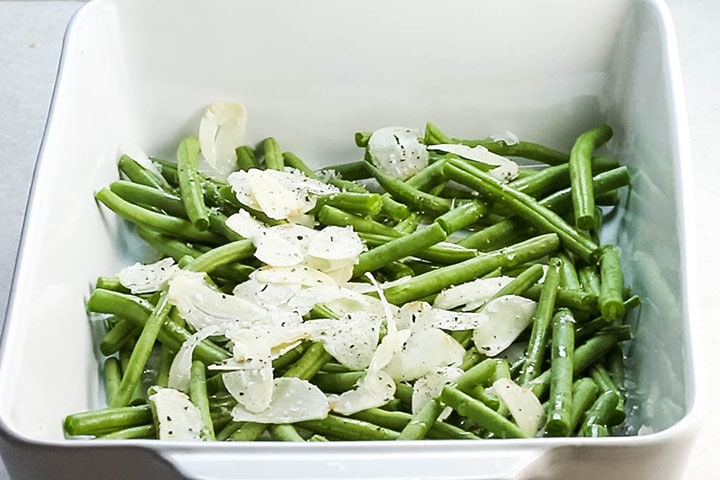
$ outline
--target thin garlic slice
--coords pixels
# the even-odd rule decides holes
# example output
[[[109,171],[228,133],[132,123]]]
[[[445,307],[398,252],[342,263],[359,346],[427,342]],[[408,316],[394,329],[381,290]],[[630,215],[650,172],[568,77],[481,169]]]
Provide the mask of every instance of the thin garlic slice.
[[[350,415],[366,409],[380,407],[386,404],[393,398],[396,388],[395,383],[390,375],[383,371],[369,371],[358,383],[357,387],[353,390],[347,391],[339,395],[331,396],[329,400],[332,410],[344,415]]]
[[[478,309],[502,288],[506,286],[514,278],[507,276],[502,276],[498,277],[482,278],[457,285],[449,288],[439,293],[433,301],[433,307],[449,310],[453,310],[459,308],[463,311],[473,311]]]
[[[319,319],[304,324],[314,329],[314,333],[310,335],[312,340],[321,341],[327,351],[339,362],[352,370],[363,370],[368,368],[371,362],[379,341],[380,325],[383,318],[361,311],[349,313],[342,319],[332,320]]]
[[[239,210],[238,212],[231,215],[225,221],[226,226],[240,235],[246,238],[254,238],[267,228],[261,222],[255,219],[250,213],[245,210]]]
[[[481,312],[487,320],[473,331],[473,340],[475,345],[480,352],[490,357],[494,357],[503,351],[514,342],[517,338],[530,324],[537,305],[534,301],[523,297],[512,295],[506,295],[498,298],[488,303]]]
[[[118,274],[118,278],[121,284],[130,290],[132,294],[150,293],[159,291],[163,285],[172,275],[177,268],[172,258],[165,258],[157,262],[149,264],[136,263],[131,266],[123,268]]]
[[[176,389],[184,392],[188,392],[191,374],[192,361],[194,349],[204,340],[214,335],[220,334],[220,327],[211,325],[193,334],[183,343],[172,361],[169,372],[168,383],[168,387]]]
[[[259,412],[250,411],[239,404],[232,409],[233,420],[239,422],[253,422],[269,424],[276,424],[293,423],[308,420],[322,419],[326,417],[330,409],[327,397],[320,389],[308,381],[297,378],[283,377],[274,380],[271,402],[267,408]]]
[[[386,127],[373,132],[368,142],[368,150],[373,163],[385,173],[398,178],[406,179],[411,177],[428,165],[429,157],[426,147],[419,141],[423,136],[423,132],[417,129],[402,127]]]
[[[527,436],[532,437],[536,435],[543,423],[544,415],[544,410],[539,400],[530,389],[524,388],[509,379],[502,378],[495,381],[488,390],[499,398],[501,402],[506,405],[516,423],[522,432]]]
[[[220,326],[227,328],[238,325],[251,325],[258,322],[267,322],[268,312],[264,309],[244,299],[217,291],[210,287],[204,280],[204,274],[197,272],[178,270],[169,281],[168,300],[175,306],[182,317],[197,330],[213,325]]]
[[[442,330],[434,328],[429,328],[424,330],[413,332],[402,349],[392,359],[384,369],[396,380],[400,381],[415,380],[441,367],[460,364],[465,353],[465,349],[454,339]]]
[[[155,392],[150,395],[149,400],[153,405],[158,422],[158,436],[160,440],[186,441],[191,440],[199,440],[202,427],[202,423],[200,410],[192,403],[187,395],[174,389],[155,387]]]
[[[244,143],[246,124],[246,109],[242,104],[228,101],[218,101],[209,106],[201,119],[198,136],[202,155],[200,167],[204,172],[216,178],[225,179],[236,167],[236,158],[235,149]]]

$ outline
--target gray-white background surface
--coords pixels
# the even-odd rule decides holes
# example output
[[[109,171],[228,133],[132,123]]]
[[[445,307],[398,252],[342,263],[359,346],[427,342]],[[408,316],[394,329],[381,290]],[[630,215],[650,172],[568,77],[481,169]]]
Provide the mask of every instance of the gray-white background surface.
[[[720,252],[717,241],[720,225],[720,141],[720,1],[716,0],[668,0],[676,26],[688,107],[693,159],[697,229],[699,304],[696,333],[702,348],[700,356],[704,374],[701,390],[706,396],[706,418],[691,455],[684,480],[710,480],[720,477],[720,458],[716,446],[720,436],[720,407],[712,399],[720,394],[720,382],[710,376],[720,365],[720,323],[716,306],[720,297],[717,292],[720,281]],[[0,1],[0,172],[0,299],[0,325],[4,317],[30,183],[51,97],[63,36],[67,23],[82,2],[58,1]],[[0,463],[0,480],[8,480],[8,475]]]

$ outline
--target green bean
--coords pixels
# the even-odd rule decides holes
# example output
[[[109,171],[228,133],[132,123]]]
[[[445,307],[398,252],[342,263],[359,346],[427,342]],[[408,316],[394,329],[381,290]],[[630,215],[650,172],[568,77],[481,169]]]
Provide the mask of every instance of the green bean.
[[[353,181],[334,177],[327,180],[326,184],[327,183],[334,186],[338,188],[343,192],[358,193],[370,193],[365,187]]]
[[[341,193],[326,194],[318,196],[316,209],[318,210],[325,205],[329,205],[338,209],[360,215],[367,216],[373,216],[377,215],[382,211],[383,203],[381,195],[372,193],[339,192]]]
[[[440,183],[445,181],[442,171],[444,163],[443,158],[434,162],[411,177],[406,180],[406,184],[421,191],[427,191]]]
[[[473,347],[468,348],[463,358],[460,368],[464,371],[468,370],[482,361],[487,357],[484,354],[480,353],[475,346],[471,346]]]
[[[401,400],[406,406],[411,407],[412,403],[413,387],[405,383],[401,382],[397,382],[396,385],[395,397]]]
[[[321,372],[326,373],[346,373],[354,371],[346,366],[336,362],[331,361],[323,365]]]
[[[177,149],[177,157],[178,175],[180,190],[180,194],[188,217],[197,230],[204,231],[208,229],[209,225],[208,211],[205,203],[203,191],[198,169],[198,159],[200,152],[200,143],[197,137],[190,137],[185,138],[181,141]]]
[[[441,225],[448,235],[461,230],[479,221],[487,213],[487,205],[481,202],[473,201],[461,205],[452,209],[440,216],[436,218],[435,222]]]
[[[255,161],[255,154],[254,149],[250,146],[245,145],[236,148],[236,166],[238,170],[245,171],[252,169],[257,168],[257,165]]]
[[[411,212],[409,216],[396,224],[392,229],[402,234],[408,234],[412,233],[417,230],[423,219],[421,214],[417,212]]]
[[[401,284],[385,289],[385,295],[388,301],[397,305],[430,295],[450,286],[466,282],[488,273],[499,267],[509,267],[525,263],[545,256],[558,248],[558,237],[554,234],[546,234],[514,245],[510,247],[483,255],[457,264],[447,266],[418,275]]]
[[[177,167],[176,163],[155,157],[151,157],[150,160],[155,164],[159,166],[160,172],[161,175],[171,188],[173,190],[179,186],[177,174]]]
[[[586,376],[574,382],[572,390],[572,404],[569,427],[571,433],[576,431],[578,425],[585,414],[595,401],[597,397],[598,388],[594,381]]]
[[[600,279],[596,272],[595,267],[590,265],[587,265],[582,267],[577,270],[579,280],[583,290],[594,295],[599,296],[600,292]]]
[[[154,188],[166,191],[172,191],[172,187],[168,183],[162,176],[144,167],[139,163],[127,155],[122,155],[118,161],[118,165],[120,169],[132,182]]]
[[[513,190],[503,183],[478,169],[461,162],[449,160],[444,169],[446,175],[453,180],[475,189],[484,196],[493,201],[501,202],[522,218],[540,231],[556,233],[564,247],[587,262],[595,258],[599,247],[589,239],[583,236],[564,221],[561,217],[526,194]]]
[[[187,219],[188,217],[182,199],[173,193],[153,187],[123,180],[118,180],[110,184],[110,190],[121,198],[132,203],[146,208],[157,209],[172,216]]]
[[[267,425],[253,422],[246,422],[241,425],[227,440],[234,441],[254,441],[263,434],[267,428]]]
[[[138,226],[137,231],[138,235],[147,243],[162,255],[171,257],[177,261],[181,258],[188,255],[194,257],[200,256],[202,252],[186,242],[161,233],[155,230]]]
[[[358,216],[341,210],[329,205],[324,205],[319,211],[317,217],[319,222],[324,225],[347,226],[352,226],[356,232],[360,232],[378,234],[393,237],[399,237],[403,235],[394,229],[376,221]]]
[[[152,421],[152,413],[148,405],[116,408],[109,408],[78,413],[67,416],[64,421],[64,429],[67,434],[71,436],[90,435],[96,435],[141,425],[144,425]]]
[[[615,321],[621,319],[624,315],[625,310],[623,302],[623,294],[624,282],[622,269],[620,261],[620,251],[618,247],[611,245],[607,245],[602,247],[602,253],[600,259],[600,291],[599,300],[600,310],[604,318],[610,321]]]
[[[345,440],[395,440],[400,436],[398,432],[363,421],[330,414],[325,418],[320,420],[311,420],[299,422],[296,425],[312,432],[334,438]]]
[[[314,170],[307,166],[305,162],[292,152],[285,152],[282,154],[284,165],[300,171],[306,176],[313,179],[318,179],[318,178]]]
[[[608,141],[613,133],[611,128],[605,124],[579,135],[571,151],[569,162],[571,185],[573,193],[573,204],[575,216],[575,223],[578,229],[590,230],[595,224],[595,206],[593,189],[591,160],[593,151]]]
[[[208,206],[219,210],[228,215],[236,212],[240,209],[249,209],[239,201],[229,184],[206,177],[200,175],[203,192],[203,198]],[[255,214],[258,213],[254,211],[251,213]],[[267,220],[263,217],[262,221]]]
[[[490,407],[496,409],[497,413],[506,418],[509,414],[509,409],[504,403],[499,401],[494,395],[488,395],[484,390],[476,389],[474,396]],[[504,359],[494,359],[495,363],[495,369],[492,380],[493,385],[498,379],[512,379],[512,373],[508,361]]]
[[[200,437],[204,440],[209,441],[215,439],[212,420],[210,414],[206,381],[205,365],[199,361],[193,361],[191,365],[191,371],[189,387],[189,395],[192,402],[200,412],[202,424],[200,432]]]
[[[617,344],[617,337],[609,333],[601,333],[585,341],[586,342],[575,349],[573,360],[573,374],[576,377],[586,369],[600,359],[613,347]],[[529,386],[538,398],[542,397],[550,385],[551,375],[550,370],[547,370],[530,382]]]
[[[491,251],[506,246],[512,242],[529,235],[531,230],[529,226],[519,218],[508,218],[483,228],[463,238],[456,243],[467,248],[475,248],[482,251]]]
[[[187,269],[192,271],[201,272],[210,272],[214,271],[219,267],[223,266],[246,259],[252,256],[255,251],[255,247],[252,239],[243,239],[220,246],[208,251],[193,259]]]
[[[264,155],[264,162],[267,169],[277,170],[282,171],[284,168],[284,159],[278,142],[274,138],[270,137],[263,140],[262,147]]]
[[[409,423],[412,418],[412,415],[408,413],[400,411],[389,411],[378,408],[369,408],[350,415],[351,418],[400,432]]]
[[[173,194],[128,182],[116,181],[110,185],[111,191],[130,203],[145,207],[158,208],[169,215],[184,219],[188,218],[183,204],[181,199]],[[239,235],[224,224],[228,218],[223,214],[216,210],[208,211],[209,227],[210,231],[222,236],[231,241],[241,239]]]
[[[570,290],[562,288],[558,288],[556,294],[556,306],[567,307],[574,311],[577,316],[580,312],[590,314],[598,312],[598,297],[590,293],[578,290]],[[538,301],[541,293],[541,286],[535,285],[527,289],[522,295],[526,297]]]
[[[211,412],[211,417],[214,431],[219,432],[223,430],[231,421],[232,423],[232,417],[231,413],[221,412]],[[217,439],[217,433],[216,435],[216,441]]]
[[[290,366],[300,359],[308,349],[307,345],[304,343],[302,343],[297,346],[286,352],[277,358],[273,360],[272,365],[275,370],[280,370]]]
[[[133,439],[145,439],[156,438],[156,429],[154,424],[146,424],[148,425],[143,425],[127,428],[102,435],[99,435],[95,438],[104,440]]]
[[[354,162],[351,162],[324,167],[319,172],[330,171],[334,172],[342,178],[349,181],[366,179],[371,177],[371,173],[367,170],[365,161],[358,161]]]
[[[353,372],[331,373],[326,373],[322,372],[317,374],[313,377],[312,382],[318,386],[322,390],[327,393],[340,393],[354,389],[358,382],[365,376],[365,372],[357,371],[351,371]]]
[[[574,336],[574,318],[568,309],[562,308],[554,316],[553,323],[551,367],[550,404],[546,426],[546,433],[550,436],[568,436],[571,432],[570,426],[571,420],[573,372]]]
[[[528,387],[530,382],[537,376],[542,365],[548,341],[547,340],[556,299],[562,261],[559,257],[554,257],[549,260],[548,268],[541,289],[537,306],[533,315],[531,333],[524,362],[519,380],[519,384],[524,387]]]
[[[466,248],[449,242],[439,241],[439,242],[421,250],[407,255],[417,258],[441,264],[451,264],[477,257],[479,253],[477,250]],[[363,233],[359,233],[360,238],[370,247],[373,247],[370,252],[393,241],[404,246],[404,248],[411,249],[409,243],[414,245],[412,251],[421,246],[414,244],[414,239],[422,234],[419,233],[428,229],[425,229],[416,231],[403,237],[390,237],[382,235]],[[438,224],[432,224],[433,229]],[[396,254],[401,253],[400,248]]]
[[[437,400],[433,399],[417,412],[399,434],[397,440],[416,440],[423,439],[427,434],[445,408],[445,406]]]
[[[617,396],[617,403],[615,408],[610,414],[608,418],[608,423],[611,425],[617,425],[621,423],[625,420],[624,402],[624,398],[622,393],[610,376],[605,368],[599,364],[595,364],[590,370],[590,375],[602,392],[611,391]]]
[[[551,165],[563,164],[569,160],[569,155],[539,144],[530,142],[522,141],[511,145],[503,140],[493,140],[489,139],[481,140],[463,140],[451,138],[440,131],[438,127],[431,123],[427,123],[424,144],[429,145],[453,143],[474,147],[479,145],[485,147],[491,152],[502,156],[519,157],[539,161]]]
[[[565,252],[559,252],[558,256],[562,261],[562,266],[560,280],[560,287],[569,290],[580,290],[582,289],[572,257]]]
[[[399,411],[388,411],[376,408],[371,408],[353,414],[350,418],[363,421],[396,431],[402,431],[411,421],[413,417],[411,414]],[[435,439],[477,439],[478,437],[471,433],[453,425],[439,421],[435,421],[426,434],[426,438]]]
[[[597,399],[585,415],[584,420],[579,432],[579,436],[598,436],[596,432],[596,427],[599,426],[607,427],[608,419],[617,406],[618,398],[616,394],[611,391],[605,391]]]
[[[409,207],[403,203],[396,200],[387,193],[380,196],[383,203],[381,214],[396,222],[401,221],[406,218],[412,213]]]
[[[397,178],[385,174],[379,169],[368,163],[366,167],[372,174],[386,191],[394,198],[422,212],[434,215],[440,215],[446,212],[452,208],[453,204],[451,200],[435,196],[417,189],[409,185],[405,182]]]
[[[188,221],[178,218],[154,212],[133,204],[124,200],[105,187],[95,194],[96,199],[103,203],[111,210],[127,220],[145,227],[154,229],[166,234],[179,237],[188,240],[201,242],[213,245],[218,245],[224,243],[221,237],[213,233],[199,230]]]
[[[326,363],[332,358],[330,354],[326,352],[321,342],[316,342],[311,345],[299,360],[292,365],[283,375],[285,377],[295,377],[308,380],[317,374],[325,363]]]
[[[536,284],[543,276],[545,271],[542,265],[536,264],[527,268],[489,298],[486,304],[495,299],[509,295],[523,295],[531,286]]]
[[[368,146],[369,140],[372,135],[372,132],[367,132],[359,131],[354,134],[354,140],[357,147],[364,148]]]
[[[231,421],[216,433],[216,441],[225,441],[230,439],[244,424],[244,422],[239,422]]]
[[[122,374],[120,361],[114,357],[110,357],[105,360],[103,365],[104,379],[104,383],[107,403],[110,403],[116,394],[121,382]]]
[[[118,277],[101,276],[96,279],[95,288],[99,288],[103,289],[112,290],[122,293],[130,293],[129,289],[122,285]]]
[[[135,338],[140,331],[140,330],[132,321],[125,319],[120,319],[106,334],[102,339],[100,343],[99,349],[102,354],[106,356],[110,356],[118,351],[131,339]]]
[[[580,341],[587,339],[604,330],[608,327],[612,325],[612,322],[601,316],[580,326],[577,331],[576,338]],[[636,307],[640,304],[640,299],[636,294],[624,302],[624,307],[626,312]]]
[[[606,358],[606,363],[607,369],[611,378],[621,393],[624,390],[625,376],[624,356],[621,345],[618,345],[611,349]]]
[[[439,224],[432,224],[426,228],[415,232],[404,237],[395,239],[360,254],[358,262],[355,266],[353,272],[353,276],[356,277],[366,272],[372,271],[380,267],[389,262],[401,259],[410,256],[446,239],[447,235],[443,229]]]
[[[278,424],[276,425],[269,425],[268,430],[273,439],[277,441],[296,442],[304,442],[305,440],[297,431],[292,425],[286,424]]]
[[[167,293],[163,292],[160,299],[146,322],[133,350],[127,367],[124,371],[122,380],[117,392],[109,405],[111,407],[121,407],[125,406],[130,402],[133,392],[139,383],[141,375],[149,357],[153,346],[172,306],[167,299]]]
[[[165,345],[161,345],[159,364],[158,369],[157,376],[155,384],[160,387],[168,387],[169,381],[169,373],[172,363],[174,356],[173,352]]]
[[[598,217],[598,213],[602,211],[597,208],[604,206],[609,206],[611,207],[617,205],[620,199],[619,191],[615,190],[601,195],[596,195],[595,199],[596,209],[596,223],[593,227],[594,230],[599,230],[598,226],[599,222],[597,222]]]
[[[491,432],[496,436],[502,438],[523,438],[527,436],[520,430],[518,426],[483,403],[451,386],[445,386],[439,400],[456,410],[459,414],[469,418],[485,429]]]
[[[383,266],[380,270],[382,274],[387,280],[392,281],[407,277],[415,276],[414,270],[401,261],[395,261]]]
[[[487,358],[466,371],[452,383],[459,390],[465,393],[469,393],[479,387],[484,387],[493,376],[495,372],[496,364],[495,360],[491,358]]]
[[[126,406],[135,406],[147,403],[147,400],[141,382],[138,382],[132,392],[130,398]],[[122,374],[124,374],[128,367],[132,351],[135,344],[135,339],[132,340],[127,348],[120,349],[118,356],[120,362]],[[108,405],[111,406],[111,402],[115,399],[122,383],[122,376],[121,381]]]
[[[511,374],[509,363],[506,359],[498,358],[500,359],[494,359],[495,365],[495,369],[493,375],[493,383],[499,379],[511,379],[512,375]]]
[[[519,178],[509,183],[510,187],[536,197],[548,195],[560,189],[570,187],[570,180],[569,165],[565,163],[538,170],[534,175]],[[619,168],[619,163],[617,160],[605,157],[594,157],[591,165],[593,176],[613,169]]]

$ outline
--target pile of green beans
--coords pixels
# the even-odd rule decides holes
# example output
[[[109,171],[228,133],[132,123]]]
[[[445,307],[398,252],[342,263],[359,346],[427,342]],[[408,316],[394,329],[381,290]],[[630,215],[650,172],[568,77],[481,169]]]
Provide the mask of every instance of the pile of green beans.
[[[625,420],[623,343],[632,337],[626,316],[639,302],[624,282],[619,247],[598,244],[603,215],[613,207],[595,207],[630,183],[629,171],[612,158],[597,156],[595,150],[610,139],[613,131],[605,124],[580,135],[569,154],[534,143],[454,139],[428,123],[424,144],[454,143],[484,147],[494,153],[546,163],[546,168],[522,167],[520,177],[507,184],[496,179],[472,161],[433,150],[430,165],[406,181],[389,176],[367,159],[314,171],[293,152],[283,152],[275,138],[237,148],[237,170],[295,168],[311,178],[325,178],[342,192],[319,197],[312,213],[318,225],[352,226],[367,246],[354,268],[353,277],[360,281],[368,271],[381,282],[411,277],[384,289],[385,299],[398,306],[417,300],[431,301],[443,289],[482,277],[508,275],[515,278],[496,295],[521,295],[538,301],[531,325],[517,341],[523,354],[511,359],[488,358],[473,347],[471,331],[451,333],[467,349],[460,378],[444,387],[441,394],[414,415],[411,410],[412,382],[397,382],[395,397],[381,408],[371,408],[349,416],[332,413],[325,418],[285,426],[233,421],[230,413],[235,404],[217,373],[207,367],[232,357],[226,345],[215,336],[202,341],[195,350],[188,395],[202,414],[202,440],[235,441],[264,440],[285,441],[458,439],[518,438],[526,436],[490,388],[497,379],[509,379],[534,393],[545,408],[545,421],[539,436],[609,436]],[[228,184],[198,172],[199,141],[189,136],[178,145],[176,162],[155,159],[159,173],[123,154],[118,163],[122,178],[95,193],[96,200],[136,227],[137,234],[163,257],[172,257],[184,269],[206,273],[209,283],[228,293],[261,265],[253,256],[255,246],[225,225],[226,218],[243,207],[267,226],[281,223],[239,204]],[[92,319],[101,318],[108,330],[97,346],[105,382],[106,408],[69,415],[63,421],[66,436],[105,439],[157,438],[158,424],[148,400],[148,388],[166,387],[172,357],[194,332],[167,299],[167,291],[133,296],[114,276],[100,277],[86,304]],[[319,343],[304,342],[272,362],[277,375],[308,379],[328,394],[350,391],[365,374],[342,367]],[[359,147],[366,148],[370,134],[361,132],[354,137]],[[332,314],[319,304],[312,313],[316,318]],[[437,418],[450,406],[453,412],[442,421]],[[382,191],[369,191],[373,179]]]

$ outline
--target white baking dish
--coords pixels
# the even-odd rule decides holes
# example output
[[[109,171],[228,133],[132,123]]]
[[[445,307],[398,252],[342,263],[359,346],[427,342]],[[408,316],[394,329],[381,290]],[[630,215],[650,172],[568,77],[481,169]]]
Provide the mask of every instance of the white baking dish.
[[[370,0],[256,1],[98,0],[82,8],[69,26],[50,117],[36,171],[3,339],[0,366],[0,452],[14,479],[298,478],[303,479],[352,478],[553,479],[678,479],[697,423],[697,357],[691,334],[695,324],[688,143],[676,48],[666,7],[653,0],[450,1]],[[117,177],[115,162],[122,149],[135,144],[154,154],[171,158],[178,139],[193,132],[202,108],[217,99],[240,100],[249,108],[252,139],[272,135],[317,166],[358,158],[351,141],[354,131],[392,125],[422,126],[429,119],[457,136],[474,137],[511,130],[522,137],[567,150],[577,134],[605,120],[617,131],[610,149],[632,170],[633,186],[617,239],[623,249],[628,281],[645,301],[634,321],[637,337],[628,349],[631,384],[627,428],[647,435],[592,439],[550,439],[338,444],[185,444],[150,441],[97,442],[62,439],[61,420],[66,414],[102,406],[99,371],[83,303],[96,276],[116,271],[141,251],[118,220],[98,209],[91,194]]]

